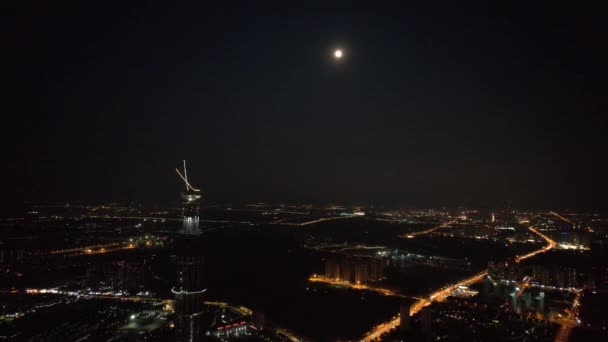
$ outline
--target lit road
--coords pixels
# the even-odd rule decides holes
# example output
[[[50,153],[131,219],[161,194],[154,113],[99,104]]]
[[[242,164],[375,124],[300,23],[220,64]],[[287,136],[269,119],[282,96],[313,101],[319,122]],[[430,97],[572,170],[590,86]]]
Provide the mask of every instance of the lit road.
[[[576,291],[576,296],[570,309],[565,311],[568,313],[566,317],[559,315],[548,320],[561,326],[557,333],[554,342],[566,342],[568,341],[573,328],[578,324],[578,311],[580,307],[580,299],[581,291]]]
[[[449,285],[449,286],[436,291],[430,294],[428,299],[420,299],[410,306],[410,316],[413,316],[426,306],[430,305],[432,301],[442,301],[450,295],[459,286],[468,286],[482,280],[487,275],[487,271],[484,271],[473,276],[466,278],[455,284]],[[363,339],[365,341],[374,341],[380,338],[380,336],[397,327],[400,322],[399,316],[387,322],[382,323],[374,327],[371,331],[367,333]]]
[[[346,247],[339,250],[341,252],[353,250],[382,250],[386,249],[386,246],[372,246],[358,245],[354,245],[352,246]]]
[[[318,282],[326,284],[348,287],[352,289],[361,290],[365,290],[383,294],[383,295],[414,299],[419,300],[423,299],[419,297],[410,296],[399,294],[391,290],[383,288],[377,287],[361,284],[353,284],[349,282],[345,281],[338,281],[321,276],[311,276],[308,280],[311,282]]]
[[[284,225],[301,226],[305,226],[323,222],[328,221],[342,219],[346,219],[360,217],[365,217],[362,215],[355,215],[351,216],[345,216],[325,217],[310,221],[297,223],[289,222],[285,222],[279,223]]]
[[[557,324],[561,324],[557,334],[554,341],[557,342],[567,342],[571,333],[572,329],[575,325],[576,324],[571,324],[563,322],[561,322]]]
[[[577,325],[577,321],[578,311],[580,304],[580,292],[577,292],[577,295],[573,303],[572,307],[569,311],[567,317],[562,317],[553,323],[560,324],[560,328],[557,333],[555,338],[555,342],[566,342],[568,341],[573,328]]]
[[[452,220],[444,223],[440,225],[426,230],[400,235],[401,238],[412,238],[416,236],[430,233],[441,228],[443,228],[455,223],[456,223],[456,220]]]
[[[568,313],[568,317],[562,317],[558,319],[551,319],[552,322],[560,325],[560,328],[557,333],[555,339],[556,342],[567,342],[572,330],[576,325],[576,319],[580,302],[580,294],[578,291],[572,307]],[[557,243],[553,240],[533,227],[529,227],[529,230],[541,237],[549,244],[541,249],[532,252],[522,256],[517,256],[516,261],[519,262],[522,260],[532,257],[536,255],[550,250],[556,247]],[[551,212],[553,214],[565,220],[565,219],[558,214]]]
[[[558,213],[552,211],[548,212],[553,215],[570,224],[574,225],[576,224],[572,221],[566,218]]]
[[[432,301],[442,301],[446,298],[459,286],[468,286],[482,280],[488,273],[486,270],[471,277],[466,278],[455,284],[449,285],[430,294],[428,299],[421,299],[414,303],[410,308],[410,316],[413,316],[426,306],[430,305]],[[382,323],[374,327],[371,331],[367,333],[363,339],[365,341],[374,341],[379,339],[384,334],[399,326],[400,320],[399,316],[396,317],[387,322]],[[548,244],[542,248],[521,256],[516,257],[517,262],[534,256],[538,254],[546,252],[556,247],[557,243],[553,240],[533,227],[529,227],[530,231],[543,238]],[[567,324],[563,322],[555,341],[567,341],[572,325],[570,319]],[[426,233],[441,228],[441,225],[430,230],[417,233]],[[442,225],[446,226],[454,222],[452,221]],[[575,306],[578,306],[578,300],[575,300]],[[565,336],[565,339],[557,339],[561,336]]]
[[[302,339],[296,336],[292,333],[285,329],[279,328],[276,331],[277,334],[283,336],[285,336],[289,341],[294,342],[299,342],[303,341]]]
[[[307,248],[314,250],[320,251],[341,252],[351,251],[364,250],[384,250],[388,247],[384,246],[378,246],[354,245],[348,245],[344,243],[336,244],[323,244],[325,243],[313,246],[304,246]]]
[[[49,253],[56,255],[66,255],[70,256],[102,254],[116,251],[134,249],[135,245],[131,243],[110,243],[106,244],[102,244],[87,246],[58,250],[54,250]]]
[[[527,276],[525,276],[522,283],[518,283],[520,290],[516,293],[516,297],[521,297],[525,291],[530,285],[531,278]]]
[[[242,306],[237,307],[225,302],[209,301],[208,301],[203,302],[207,305],[218,306],[222,307],[231,308],[239,313],[244,316],[250,316],[254,313],[253,312],[252,310],[246,307]]]
[[[529,230],[541,237],[548,243],[548,245],[540,249],[521,256],[516,256],[516,262],[521,262],[519,261],[524,260],[534,256],[538,254],[546,252],[556,247],[557,243],[553,240],[533,227],[529,227]]]

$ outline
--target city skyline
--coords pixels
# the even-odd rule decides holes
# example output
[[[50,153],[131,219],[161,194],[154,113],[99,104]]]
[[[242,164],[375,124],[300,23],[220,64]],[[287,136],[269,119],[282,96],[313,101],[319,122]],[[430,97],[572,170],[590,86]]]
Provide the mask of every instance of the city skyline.
[[[484,330],[470,331],[471,337],[495,337],[504,334],[531,335],[542,341],[588,341],[584,334],[601,338],[606,320],[595,312],[593,300],[603,300],[607,270],[603,264],[608,218],[600,214],[550,211],[455,209],[394,209],[367,207],[251,204],[240,206],[207,206],[198,210],[199,191],[180,170],[183,208],[117,204],[35,205],[25,218],[0,220],[4,233],[0,247],[0,266],[4,271],[2,280],[13,287],[3,292],[11,305],[2,309],[3,329],[17,336],[62,335],[62,330],[45,331],[43,326],[28,332],[24,327],[41,316],[35,312],[52,312],[66,306],[82,305],[99,309],[95,315],[108,322],[102,327],[67,322],[88,322],[92,317],[57,316],[67,335],[77,337],[95,332],[110,339],[125,338],[133,332],[153,341],[229,341],[243,337],[276,341],[308,341],[343,338],[370,341],[387,341],[406,336],[408,340],[425,340],[431,337],[462,333],[452,325],[461,320],[455,311],[476,319],[462,324]],[[67,279],[58,273],[32,287],[41,266],[61,269],[70,264],[71,274]],[[335,315],[343,315],[345,319],[334,322]]]
[[[608,341],[608,176],[608,114],[608,55],[605,10],[595,4],[544,2],[344,2],[149,2],[106,1],[97,3],[11,2],[3,23],[8,87],[4,124],[0,144],[4,147],[0,175],[0,341],[144,342],[489,341],[577,342]]]

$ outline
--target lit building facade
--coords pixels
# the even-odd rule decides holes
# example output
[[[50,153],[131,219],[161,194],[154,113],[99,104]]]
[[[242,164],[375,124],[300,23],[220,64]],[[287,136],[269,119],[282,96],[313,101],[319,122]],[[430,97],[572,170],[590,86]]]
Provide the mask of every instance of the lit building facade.
[[[184,201],[182,229],[176,240],[176,284],[172,291],[175,296],[175,318],[176,338],[178,342],[191,342],[202,341],[206,330],[203,325],[204,301],[203,295],[205,291],[203,276],[204,259],[202,254],[203,246],[202,231],[199,224],[199,213],[200,207],[199,202],[201,197],[200,191],[194,188],[188,183],[185,165],[184,162],[184,176],[177,170],[179,175],[185,182],[187,191],[181,195]]]
[[[325,276],[330,279],[340,281],[348,282],[354,284],[364,284],[381,280],[383,276],[384,266],[384,261],[382,258],[359,256],[339,256],[327,260],[325,266]]]

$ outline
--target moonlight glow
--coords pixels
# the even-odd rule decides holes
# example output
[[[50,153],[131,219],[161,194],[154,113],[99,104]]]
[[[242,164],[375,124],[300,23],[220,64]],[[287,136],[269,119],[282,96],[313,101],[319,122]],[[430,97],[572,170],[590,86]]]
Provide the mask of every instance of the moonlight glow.
[[[343,51],[340,49],[336,49],[338,50],[335,50],[333,54],[336,59],[341,59],[343,56]]]

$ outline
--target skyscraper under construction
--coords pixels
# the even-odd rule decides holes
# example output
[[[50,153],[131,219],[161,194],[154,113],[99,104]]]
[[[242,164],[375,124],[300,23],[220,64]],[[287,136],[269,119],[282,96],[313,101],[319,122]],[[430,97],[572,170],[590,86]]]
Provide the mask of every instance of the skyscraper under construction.
[[[204,334],[203,320],[204,304],[203,294],[205,290],[203,280],[203,258],[202,253],[203,245],[202,231],[199,225],[199,201],[201,197],[200,190],[193,187],[188,181],[186,166],[185,160],[183,174],[176,168],[177,173],[184,182],[187,190],[181,195],[184,201],[183,212],[183,223],[182,228],[176,239],[176,267],[177,273],[176,285],[172,290],[175,296],[175,323],[177,342],[189,342],[202,341]]]

